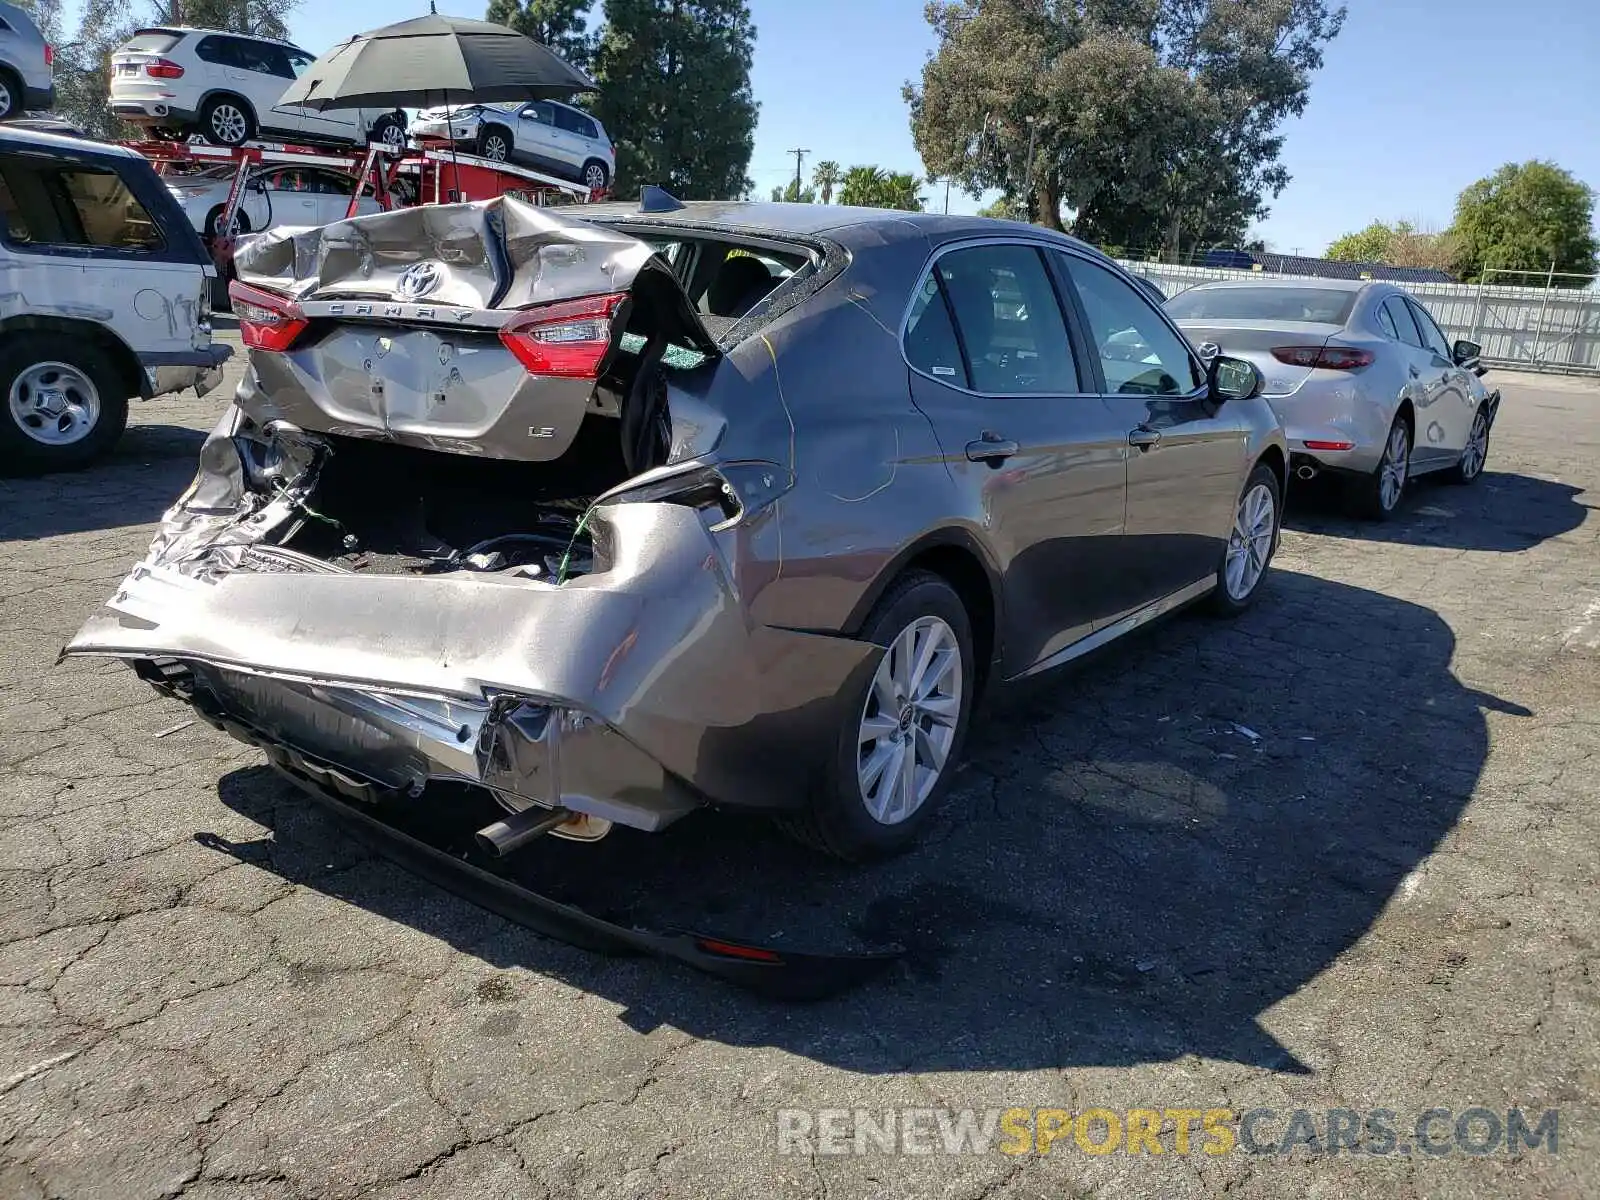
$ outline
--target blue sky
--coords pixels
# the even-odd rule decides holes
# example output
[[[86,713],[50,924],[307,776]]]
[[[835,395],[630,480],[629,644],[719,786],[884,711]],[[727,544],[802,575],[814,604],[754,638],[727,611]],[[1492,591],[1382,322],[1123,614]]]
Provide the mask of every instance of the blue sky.
[[[1312,84],[1308,111],[1287,124],[1284,160],[1293,178],[1258,231],[1279,250],[1320,253],[1333,238],[1377,218],[1447,226],[1458,191],[1508,161],[1549,158],[1600,190],[1600,0],[1349,0],[1350,16]],[[758,35],[752,85],[762,110],[750,172],[760,195],[793,176],[795,147],[809,148],[808,165],[824,158],[924,173],[909,133],[901,85],[918,74],[932,43],[920,0],[750,0]],[[426,1],[399,6],[379,0],[348,0],[340,5],[307,0],[291,21],[292,37],[316,52],[354,33],[426,11]],[[481,17],[488,0],[440,0],[439,11]],[[978,204],[953,191],[951,211],[973,211]],[[931,208],[943,207],[943,187],[930,194]]]

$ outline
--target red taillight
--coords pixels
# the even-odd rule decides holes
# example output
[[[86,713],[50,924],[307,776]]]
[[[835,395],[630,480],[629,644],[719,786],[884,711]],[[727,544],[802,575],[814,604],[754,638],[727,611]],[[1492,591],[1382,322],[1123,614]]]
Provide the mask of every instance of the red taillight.
[[[1328,451],[1347,451],[1354,448],[1354,443],[1347,441],[1331,441],[1307,440],[1303,444],[1307,450]]]
[[[145,64],[145,73],[153,78],[170,79],[182,78],[186,71],[181,65],[166,59],[162,58]]]
[[[55,54],[53,46],[47,42],[44,46],[44,62],[47,67],[53,67]]]
[[[1316,369],[1348,370],[1369,366],[1374,360],[1374,355],[1368,351],[1343,347],[1325,346],[1293,346],[1273,348],[1271,354],[1279,361],[1287,364]]]
[[[610,348],[613,320],[618,309],[627,298],[627,293],[615,293],[544,305],[528,310],[500,331],[500,339],[530,374],[576,378],[596,378],[601,363]]]
[[[232,309],[240,323],[241,339],[246,348],[281,353],[289,348],[309,324],[298,304],[289,298],[235,281],[228,286]]]

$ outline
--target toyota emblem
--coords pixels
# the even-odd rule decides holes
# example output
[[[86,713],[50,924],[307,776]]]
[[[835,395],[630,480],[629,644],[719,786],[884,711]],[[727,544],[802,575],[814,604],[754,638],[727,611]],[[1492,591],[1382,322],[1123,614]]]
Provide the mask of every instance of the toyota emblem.
[[[408,267],[402,274],[396,288],[396,297],[402,300],[415,300],[427,295],[436,289],[441,282],[442,274],[439,264],[432,262],[421,262]]]

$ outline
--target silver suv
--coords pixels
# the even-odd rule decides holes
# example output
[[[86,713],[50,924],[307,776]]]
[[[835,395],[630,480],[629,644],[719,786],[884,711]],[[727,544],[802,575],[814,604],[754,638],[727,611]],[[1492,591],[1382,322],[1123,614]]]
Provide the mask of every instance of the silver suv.
[[[492,160],[523,163],[561,177],[577,180],[595,192],[609,189],[615,173],[615,150],[607,132],[593,116],[578,108],[548,100],[506,105],[477,104],[421,110],[411,126],[411,133],[420,143],[453,140]]]
[[[52,107],[54,98],[53,79],[53,50],[27,12],[20,8],[0,0],[0,119],[12,117],[25,110],[45,110]]]

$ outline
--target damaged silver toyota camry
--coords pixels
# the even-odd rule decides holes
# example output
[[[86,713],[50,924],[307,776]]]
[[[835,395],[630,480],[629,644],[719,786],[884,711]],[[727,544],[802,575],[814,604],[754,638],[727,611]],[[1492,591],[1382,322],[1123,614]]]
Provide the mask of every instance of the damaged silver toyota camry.
[[[150,551],[64,653],[118,657],[308,785],[373,805],[446,783],[487,789],[506,811],[481,837],[504,853],[539,833],[594,839],[618,824],[655,832],[700,807],[765,810],[824,851],[855,860],[904,850],[929,820],[957,762],[974,704],[986,687],[1058,666],[1192,600],[1236,613],[1254,599],[1277,543],[1287,463],[1282,432],[1249,364],[1224,358],[1203,364],[1157,306],[1111,260],[1075,240],[1014,223],[826,206],[692,203],[658,195],[641,204],[544,210],[511,200],[424,207],[262,235],[241,253],[232,294],[250,364],[235,401],[204,444],[198,476],[167,514]]]

